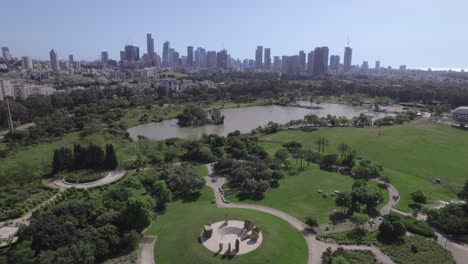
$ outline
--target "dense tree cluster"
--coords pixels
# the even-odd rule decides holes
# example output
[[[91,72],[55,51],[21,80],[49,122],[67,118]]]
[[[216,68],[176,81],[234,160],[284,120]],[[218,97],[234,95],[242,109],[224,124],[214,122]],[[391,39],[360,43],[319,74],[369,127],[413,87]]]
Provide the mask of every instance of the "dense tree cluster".
[[[39,213],[35,213],[30,225],[22,227],[18,233],[19,237],[18,243],[8,252],[8,262],[13,264],[20,263],[96,263],[115,255],[129,252],[137,247],[141,237],[139,231],[148,226],[153,217],[151,211],[155,204],[149,199],[133,196],[128,188],[118,185],[107,189],[103,193],[84,190],[75,190],[71,189],[57,198],[58,205],[47,210],[41,209]],[[66,196],[67,200],[60,202]]]
[[[255,195],[262,195],[272,185],[277,185],[279,180],[284,176],[275,164],[268,164],[262,161],[250,162],[252,161],[239,161],[229,158],[222,158],[213,166],[216,172],[227,176],[229,180],[229,185],[232,187],[237,188],[243,193]]]
[[[429,223],[433,225],[447,234],[452,235],[464,235],[468,234],[468,205],[464,204],[450,204],[440,209],[433,209],[428,212],[428,219]]]
[[[67,171],[88,169],[95,170],[112,170],[117,168],[118,164],[116,154],[112,144],[106,145],[105,151],[99,146],[92,144],[83,147],[79,144],[75,144],[72,149],[64,147],[55,150],[52,163],[53,172]]]
[[[367,186],[367,182],[363,180],[358,180],[353,183],[352,192],[341,192],[337,194],[335,201],[336,206],[341,207],[344,211],[345,209],[348,214],[352,214],[354,212],[360,212],[364,211],[368,214],[375,214],[378,204],[383,201],[383,195],[381,191],[375,188]]]
[[[166,182],[167,186],[170,190],[175,196],[185,196],[197,193],[202,189],[206,182],[199,176],[191,164],[183,163],[181,165],[175,166],[170,164],[164,165],[162,169],[160,174],[160,178]]]
[[[392,213],[385,215],[382,222],[379,226],[379,233],[382,237],[383,238],[389,240],[395,240],[404,236],[406,232],[406,228],[400,216],[396,214]]]

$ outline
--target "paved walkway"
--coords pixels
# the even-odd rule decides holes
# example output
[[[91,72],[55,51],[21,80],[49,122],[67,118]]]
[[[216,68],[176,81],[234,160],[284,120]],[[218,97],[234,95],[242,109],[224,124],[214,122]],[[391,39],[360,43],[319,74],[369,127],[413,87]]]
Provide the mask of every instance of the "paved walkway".
[[[85,183],[69,183],[63,180],[64,179],[58,180],[57,180],[53,182],[56,187],[63,188],[69,188],[73,187],[82,189],[91,188],[92,188],[104,185],[109,184],[118,180],[125,176],[126,172],[127,171],[112,171],[108,173],[108,175],[101,179],[93,182]]]
[[[154,255],[154,245],[157,238],[156,236],[149,236],[145,235],[140,242],[139,246],[138,261],[139,264],[155,264]]]
[[[217,177],[216,181],[212,180],[213,171],[210,163],[207,165],[209,176],[205,176],[206,184],[213,189],[217,206],[221,208],[239,208],[256,210],[276,216],[287,222],[302,234],[308,246],[309,252],[308,264],[320,264],[322,253],[329,247],[334,250],[341,246],[346,249],[359,250],[369,250],[373,252],[378,260],[385,264],[395,264],[389,257],[385,255],[376,247],[371,246],[351,245],[346,246],[344,245],[330,244],[319,241],[316,239],[316,235],[308,229],[306,225],[294,217],[276,209],[260,205],[250,204],[229,203],[225,202],[220,190],[221,187],[226,181],[224,177]]]

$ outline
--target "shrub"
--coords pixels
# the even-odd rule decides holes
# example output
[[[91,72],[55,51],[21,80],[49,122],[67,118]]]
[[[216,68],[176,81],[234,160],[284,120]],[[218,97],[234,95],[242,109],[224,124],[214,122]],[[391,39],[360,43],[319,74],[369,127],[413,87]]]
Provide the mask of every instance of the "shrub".
[[[410,232],[421,235],[427,237],[434,237],[435,233],[432,228],[428,225],[411,217],[403,217],[403,222],[407,230]]]
[[[308,217],[307,216],[306,221],[305,223],[311,227],[315,227],[318,226],[318,220],[317,222],[316,218],[312,217]]]

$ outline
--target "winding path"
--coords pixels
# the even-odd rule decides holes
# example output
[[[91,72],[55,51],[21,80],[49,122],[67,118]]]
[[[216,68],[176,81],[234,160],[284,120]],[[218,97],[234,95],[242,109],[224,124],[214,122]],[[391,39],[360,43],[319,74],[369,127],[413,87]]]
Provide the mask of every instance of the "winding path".
[[[53,182],[56,187],[61,188],[71,188],[73,187],[81,189],[92,188],[101,186],[109,184],[118,180],[125,176],[126,172],[127,171],[112,171],[108,173],[108,175],[103,178],[96,181],[85,183],[69,183],[67,182],[63,179],[57,180]]]
[[[318,241],[316,235],[308,229],[306,225],[294,217],[276,209],[260,205],[251,204],[229,203],[225,201],[223,196],[220,191],[221,186],[226,182],[225,177],[217,177],[216,181],[212,181],[213,172],[211,164],[207,164],[208,171],[209,175],[205,177],[206,185],[213,189],[217,206],[221,208],[238,208],[255,210],[267,213],[278,217],[289,223],[293,227],[301,233],[306,241],[309,251],[308,264],[320,264],[322,253],[329,247],[334,250],[340,247],[352,250],[368,250],[374,253],[374,254],[379,261],[385,264],[394,264],[394,262],[387,256],[382,253],[378,248],[373,246],[351,245],[341,245],[325,243],[321,241]]]

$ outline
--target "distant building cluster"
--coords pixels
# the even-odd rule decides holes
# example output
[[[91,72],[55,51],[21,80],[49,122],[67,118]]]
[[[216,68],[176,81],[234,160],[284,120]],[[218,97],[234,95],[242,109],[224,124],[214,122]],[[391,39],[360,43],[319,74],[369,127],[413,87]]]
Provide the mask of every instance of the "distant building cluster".
[[[0,80],[0,84],[1,88],[0,91],[0,100],[4,100],[6,96],[16,98],[26,99],[30,96],[35,95],[50,95],[56,93],[56,89],[46,85],[26,84],[23,83],[19,84],[13,84],[7,80]]]

